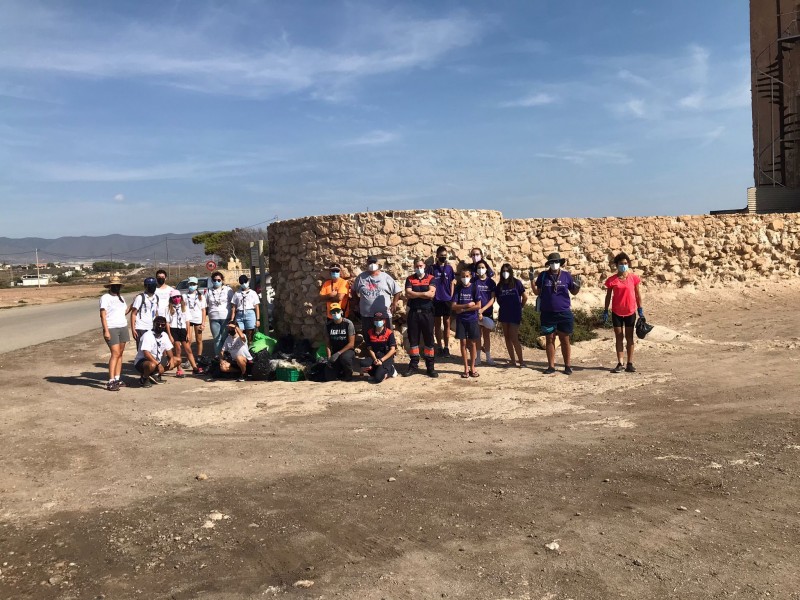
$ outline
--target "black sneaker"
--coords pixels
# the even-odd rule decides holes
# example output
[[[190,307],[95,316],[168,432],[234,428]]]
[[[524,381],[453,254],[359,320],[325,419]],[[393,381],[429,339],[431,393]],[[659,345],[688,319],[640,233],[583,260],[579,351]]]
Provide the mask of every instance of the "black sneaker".
[[[408,377],[414,374],[419,373],[419,369],[418,365],[410,364],[407,369],[403,372],[402,376],[404,377]]]
[[[237,382],[245,382],[246,380],[244,376],[241,376],[236,379]]]
[[[151,388],[153,385],[149,378],[141,377],[140,377],[139,381],[140,387],[145,388]]]
[[[620,363],[618,363],[615,368],[611,369],[610,373],[620,373],[624,371],[624,368],[622,364]]]
[[[127,385],[124,380],[120,379],[117,379],[116,382],[117,386],[120,387],[126,387]]]
[[[107,382],[106,386],[106,390],[109,391],[119,391],[119,387],[117,384],[116,380],[112,380]]]
[[[625,369],[626,372],[632,373],[636,372],[636,370],[633,364],[631,363],[627,363],[627,365]]]
[[[432,378],[437,378],[439,377],[439,373],[432,369],[428,369],[426,372],[427,375]]]
[[[444,347],[442,351],[442,356],[445,357],[450,357],[450,352],[448,347]]]
[[[163,378],[161,374],[158,374],[156,377],[156,382],[159,384],[164,384],[168,382]]]
[[[569,366],[565,366],[564,370],[564,374],[569,375],[573,374],[573,371],[571,367]]]
[[[542,372],[545,374],[552,374],[556,372],[556,369],[553,367],[548,367]]]

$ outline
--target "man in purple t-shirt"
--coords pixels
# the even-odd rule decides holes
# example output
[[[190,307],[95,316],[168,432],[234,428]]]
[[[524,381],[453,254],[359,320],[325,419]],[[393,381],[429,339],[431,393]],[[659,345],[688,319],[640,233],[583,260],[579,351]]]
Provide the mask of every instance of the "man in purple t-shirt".
[[[450,324],[451,312],[450,303],[451,303],[455,280],[455,272],[453,268],[448,262],[448,249],[444,246],[439,246],[436,252],[436,262],[427,268],[426,273],[432,275],[436,291],[433,301],[433,305],[435,325],[435,337],[439,356],[450,357],[449,348]]]
[[[572,375],[570,337],[574,329],[574,318],[571,308],[571,301],[570,294],[575,295],[579,292],[581,285],[580,277],[573,278],[570,273],[562,269],[567,259],[561,258],[559,253],[555,252],[549,255],[545,266],[547,270],[541,273],[533,284],[533,293],[540,298],[541,311],[540,316],[542,334],[546,336],[546,351],[548,362],[548,366],[543,373],[548,374],[555,373],[555,338],[558,334],[565,366],[564,373],[568,375]]]

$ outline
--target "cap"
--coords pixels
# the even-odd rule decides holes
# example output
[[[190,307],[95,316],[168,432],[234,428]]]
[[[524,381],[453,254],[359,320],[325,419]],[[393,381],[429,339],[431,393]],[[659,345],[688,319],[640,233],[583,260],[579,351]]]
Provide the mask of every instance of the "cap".
[[[112,276],[111,276],[106,284],[104,284],[104,287],[109,287],[113,285],[122,285],[122,282],[120,277],[116,275]]]
[[[198,278],[193,276],[188,278],[188,283],[191,284],[193,283],[196,284],[198,283]]]
[[[250,280],[249,279],[246,275],[241,275],[239,278],[239,283],[242,284],[246,283]]]
[[[369,256],[367,259],[367,264],[378,263],[378,258],[374,256]]]
[[[341,265],[338,263],[332,263],[329,268],[331,269],[329,270],[337,269],[341,270]]]
[[[373,320],[381,319],[385,319],[385,314],[381,312],[376,312],[372,317]]]
[[[143,282],[145,286],[157,284],[156,279],[153,277],[146,277]]]
[[[329,309],[330,311],[337,310],[342,310],[342,308],[340,304],[335,302],[330,304]]]
[[[179,289],[174,289],[170,291],[169,297],[181,297],[182,295]]]

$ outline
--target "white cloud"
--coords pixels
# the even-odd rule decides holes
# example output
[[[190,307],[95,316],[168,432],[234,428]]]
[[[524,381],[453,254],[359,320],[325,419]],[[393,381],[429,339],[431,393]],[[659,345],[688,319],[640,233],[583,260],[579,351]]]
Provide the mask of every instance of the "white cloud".
[[[540,92],[523,97],[515,100],[504,102],[499,105],[502,108],[522,108],[542,106],[555,103],[557,101],[557,97],[551,94],[543,92]]]
[[[342,142],[342,146],[376,146],[388,144],[396,141],[400,139],[399,133],[382,130],[374,130],[356,138]]]
[[[341,39],[325,47],[293,42],[288,35],[264,30],[259,44],[245,44],[237,38],[238,29],[229,23],[236,15],[211,15],[200,25],[168,26],[137,22],[122,23],[111,37],[99,23],[90,22],[31,3],[33,10],[25,10],[28,5],[9,1],[0,4],[0,72],[99,78],[135,78],[200,92],[258,97],[299,92],[307,92],[320,99],[342,98],[341,90],[365,78],[396,72],[429,67],[441,61],[451,52],[474,43],[484,31],[484,22],[464,12],[456,12],[440,18],[418,18],[395,12],[352,7],[351,26]]]
[[[632,162],[631,156],[615,147],[601,146],[579,149],[575,149],[567,145],[563,145],[555,152],[544,152],[535,154],[536,157],[541,158],[567,161],[578,165],[597,164],[603,164],[624,165]]]
[[[124,194],[120,193],[117,193],[113,198],[114,201],[119,202],[123,202],[125,201],[125,197]]]

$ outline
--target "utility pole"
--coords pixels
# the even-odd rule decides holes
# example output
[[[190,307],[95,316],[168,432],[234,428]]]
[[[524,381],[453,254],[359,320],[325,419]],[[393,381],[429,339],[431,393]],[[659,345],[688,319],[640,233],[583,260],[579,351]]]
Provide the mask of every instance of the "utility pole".
[[[37,286],[40,290],[41,286],[40,274],[39,263],[38,252],[38,248],[35,249],[36,257],[37,281]]]
[[[166,259],[167,265],[167,273],[168,279],[170,276],[170,264],[169,259],[168,242],[168,238],[169,237],[165,236]]]

